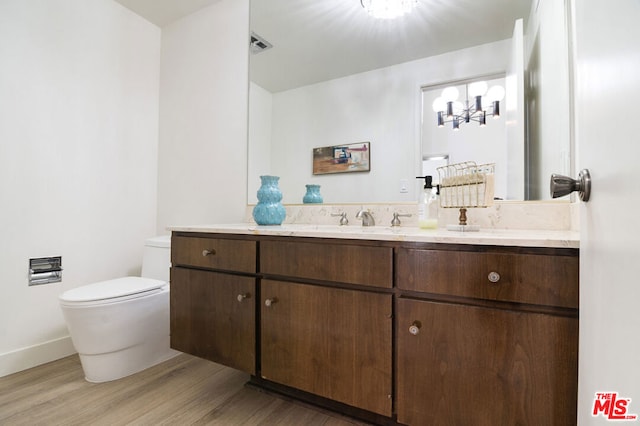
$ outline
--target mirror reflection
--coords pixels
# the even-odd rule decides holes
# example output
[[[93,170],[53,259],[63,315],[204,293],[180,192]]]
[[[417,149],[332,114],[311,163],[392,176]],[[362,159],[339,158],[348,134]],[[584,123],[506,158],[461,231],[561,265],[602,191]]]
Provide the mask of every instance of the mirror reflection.
[[[482,101],[478,111],[472,95],[474,89],[479,82],[491,87],[501,87],[504,91],[505,81],[504,75],[492,78],[485,77],[462,82],[456,82],[443,87],[425,87],[422,92],[421,151],[425,175],[433,175],[435,184],[439,183],[438,175],[429,164],[441,165],[460,163],[473,159],[477,164],[507,164],[507,155],[508,149],[506,119],[505,114],[500,114],[500,105],[505,106],[500,98],[495,109],[492,103],[483,106]],[[495,195],[496,199],[523,198],[523,190],[518,194],[513,193],[521,188],[514,188],[515,175],[524,171],[524,161],[520,168],[512,168],[511,173],[504,167],[498,167],[495,173]],[[451,96],[450,105],[443,103],[443,96]],[[444,162],[433,163],[440,159],[448,159]],[[485,111],[482,115],[479,111]]]
[[[261,174],[279,175],[284,203],[301,203],[308,184],[319,185],[325,203],[415,202],[425,159],[447,153],[449,162],[468,161],[486,162],[479,154],[487,152],[468,126],[457,131],[458,147],[442,153],[443,142],[428,134],[424,124],[429,120],[437,126],[437,118],[427,97],[452,83],[463,83],[479,78],[496,77],[505,79],[506,96],[501,116],[503,130],[491,124],[473,131],[502,131],[499,136],[482,135],[485,140],[501,139],[504,149],[496,160],[496,175],[501,169],[504,176],[496,184],[506,188],[499,197],[506,199],[548,199],[548,180],[551,173],[571,174],[571,145],[566,6],[563,0],[500,0],[443,2],[434,0],[419,0],[413,10],[395,19],[377,19],[368,14],[359,0],[251,0],[252,53],[250,58],[249,149],[248,203],[255,203]],[[313,149],[370,142],[370,171],[313,175]],[[440,136],[451,139],[451,129],[438,128]],[[464,146],[474,147],[467,152],[457,149]]]

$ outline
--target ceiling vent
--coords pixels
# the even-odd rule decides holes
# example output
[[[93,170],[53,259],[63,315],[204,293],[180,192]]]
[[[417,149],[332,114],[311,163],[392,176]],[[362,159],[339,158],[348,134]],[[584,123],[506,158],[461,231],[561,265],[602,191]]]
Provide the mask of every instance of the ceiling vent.
[[[251,35],[250,49],[252,54],[256,54],[262,52],[271,48],[272,44],[267,41],[263,38],[256,34],[252,32]]]

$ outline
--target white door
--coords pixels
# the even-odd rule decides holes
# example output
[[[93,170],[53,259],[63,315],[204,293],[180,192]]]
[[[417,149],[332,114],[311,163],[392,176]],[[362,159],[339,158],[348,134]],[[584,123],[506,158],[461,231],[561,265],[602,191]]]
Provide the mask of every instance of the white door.
[[[640,120],[636,110],[640,97],[640,0],[573,0],[573,12],[575,64],[575,95],[577,159],[578,168],[589,168],[593,182],[591,200],[580,205],[581,246],[580,275],[581,280],[578,420],[580,425],[608,424],[617,417],[640,415],[640,193]],[[620,419],[616,424],[640,424],[640,419]],[[616,411],[605,408],[613,397],[617,398]],[[596,393],[604,393],[596,404]]]

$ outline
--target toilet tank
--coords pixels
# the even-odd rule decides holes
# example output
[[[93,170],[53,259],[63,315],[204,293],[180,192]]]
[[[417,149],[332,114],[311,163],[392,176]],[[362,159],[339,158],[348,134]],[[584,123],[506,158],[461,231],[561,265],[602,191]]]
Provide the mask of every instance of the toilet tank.
[[[148,238],[145,242],[143,256],[141,276],[147,278],[151,278],[169,282],[170,272],[170,235]]]

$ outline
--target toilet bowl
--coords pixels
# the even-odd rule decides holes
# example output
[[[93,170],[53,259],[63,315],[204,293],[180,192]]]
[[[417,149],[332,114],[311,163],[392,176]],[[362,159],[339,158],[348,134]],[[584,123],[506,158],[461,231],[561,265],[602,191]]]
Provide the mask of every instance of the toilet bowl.
[[[169,237],[155,237],[146,241],[142,272],[143,277],[125,277],[86,285],[66,291],[59,298],[61,307],[73,344],[79,355],[86,380],[90,382],[102,382],[114,380],[133,374],[171,358],[180,353],[169,348],[169,285],[170,241]]]

